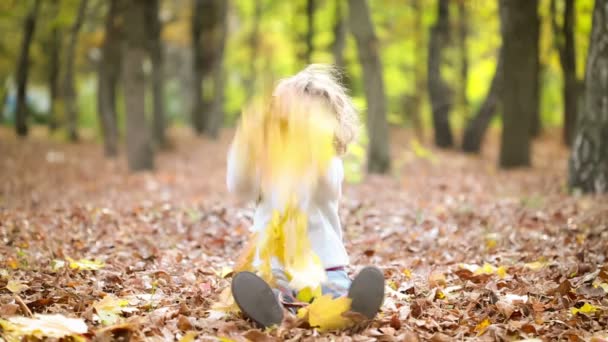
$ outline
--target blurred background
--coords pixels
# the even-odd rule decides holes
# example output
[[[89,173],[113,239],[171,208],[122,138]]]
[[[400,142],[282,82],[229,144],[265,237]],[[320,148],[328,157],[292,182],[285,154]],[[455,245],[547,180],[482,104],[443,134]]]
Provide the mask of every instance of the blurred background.
[[[490,0],[293,0],[5,0],[0,3],[0,77],[1,125],[10,127],[20,136],[27,136],[32,127],[45,127],[56,139],[93,139],[102,143],[106,156],[115,156],[124,148],[131,170],[153,169],[155,152],[171,146],[171,137],[187,129],[215,140],[223,127],[234,127],[245,104],[268,94],[277,80],[295,73],[311,63],[334,63],[343,73],[342,82],[348,87],[362,113],[367,128],[352,153],[367,160],[368,171],[383,173],[390,169],[389,132],[392,127],[407,127],[412,141],[479,153],[486,132],[503,127],[499,164],[505,167],[530,165],[529,141],[545,132],[556,132],[563,144],[570,145],[583,96],[585,65],[592,24],[593,0],[494,1]]]

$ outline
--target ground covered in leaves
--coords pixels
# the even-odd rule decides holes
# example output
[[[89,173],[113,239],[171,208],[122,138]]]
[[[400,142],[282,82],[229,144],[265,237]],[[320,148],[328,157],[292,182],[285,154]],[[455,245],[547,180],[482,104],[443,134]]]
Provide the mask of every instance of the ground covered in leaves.
[[[346,184],[341,210],[352,275],[363,265],[372,264],[382,268],[388,281],[386,302],[379,317],[368,325],[359,325],[349,331],[320,333],[288,318],[280,328],[268,331],[255,330],[251,323],[237,316],[211,309],[230,280],[229,270],[246,239],[252,216],[251,208],[228,195],[224,187],[225,157],[230,131],[216,143],[181,133],[173,138],[173,148],[158,155],[156,173],[128,174],[123,159],[105,160],[98,144],[85,142],[75,145],[58,142],[39,133],[22,142],[5,130],[0,132],[0,315],[5,325],[39,314],[59,314],[85,323],[80,336],[101,341],[129,337],[138,340],[246,340],[258,341],[322,339],[327,340],[384,341],[511,340],[539,338],[545,340],[605,340],[608,336],[608,198],[570,195],[565,191],[567,152],[551,134],[535,143],[532,169],[499,172],[495,166],[497,145],[493,137],[480,158],[425,148],[411,143],[409,134],[400,131],[393,134],[394,173],[386,177],[368,177],[359,184]]]

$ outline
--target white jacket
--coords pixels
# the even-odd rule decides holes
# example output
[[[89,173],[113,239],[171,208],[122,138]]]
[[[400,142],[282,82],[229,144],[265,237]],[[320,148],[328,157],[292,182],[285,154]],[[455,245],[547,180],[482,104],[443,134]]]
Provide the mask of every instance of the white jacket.
[[[324,178],[320,179],[312,197],[306,201],[305,208],[308,219],[308,234],[313,249],[320,258],[325,268],[344,266],[350,262],[342,240],[343,236],[338,212],[341,189],[344,173],[342,160],[335,156],[331,161],[326,174]],[[257,200],[260,196],[260,185],[258,180],[250,175],[250,161],[237,158],[241,155],[237,149],[237,144],[233,144],[228,154],[227,173],[227,186],[229,191],[242,197],[247,200]],[[252,230],[260,235],[265,233],[266,228],[276,207],[271,200],[271,196],[263,196],[256,208]]]

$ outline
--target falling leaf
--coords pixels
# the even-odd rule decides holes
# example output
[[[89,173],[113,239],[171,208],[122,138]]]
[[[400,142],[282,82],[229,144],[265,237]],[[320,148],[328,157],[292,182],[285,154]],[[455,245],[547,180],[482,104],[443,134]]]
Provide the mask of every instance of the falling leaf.
[[[7,320],[0,319],[0,327],[9,339],[18,340],[24,339],[27,337],[32,337],[40,339],[47,338],[62,338],[70,336],[75,337],[80,334],[87,334],[88,328],[83,319],[77,318],[69,318],[59,314],[47,315],[35,314],[33,318],[21,317],[12,317]]]
[[[95,260],[91,260],[83,259],[75,260],[68,257],[67,259],[69,263],[69,267],[72,269],[79,270],[98,270],[102,269],[105,265],[103,262]]]
[[[15,294],[17,294],[28,288],[28,286],[24,284],[17,280],[9,280],[6,286],[7,289],[11,292]]]
[[[102,299],[94,303],[93,306],[96,312],[99,319],[103,325],[112,325],[117,323],[120,319],[123,312],[133,312],[138,310],[135,308],[129,307],[129,301],[126,299],[121,299],[111,294],[108,294]]]
[[[598,311],[600,309],[599,308],[595,306],[588,303],[586,303],[580,308],[575,308],[575,307],[570,310],[573,315],[580,314],[578,313],[587,314],[592,314]]]
[[[324,295],[315,299],[308,307],[300,309],[298,312],[298,318],[303,318],[308,317],[309,324],[313,327],[318,327],[320,331],[327,331],[347,328],[351,323],[351,321],[342,315],[350,309],[351,299],[347,297],[341,297],[334,299],[332,299],[331,295]]]
[[[475,327],[474,331],[477,332],[477,336],[479,336],[485,333],[488,328],[491,324],[491,322],[490,320],[486,318]]]
[[[322,294],[322,290],[321,286],[319,286],[314,290],[313,290],[309,287],[307,287],[299,291],[296,297],[300,301],[305,303],[309,303],[315,298],[319,298]]]

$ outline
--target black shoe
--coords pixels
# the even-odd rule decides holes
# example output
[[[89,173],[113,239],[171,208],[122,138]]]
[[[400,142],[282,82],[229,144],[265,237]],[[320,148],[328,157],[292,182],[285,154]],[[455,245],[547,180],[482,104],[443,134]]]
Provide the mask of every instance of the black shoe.
[[[270,286],[262,279],[253,273],[249,272],[241,272],[234,276],[231,286],[232,294],[237,304],[243,313],[252,320],[263,328],[275,325],[280,325],[283,319],[283,310]]]
[[[374,318],[382,305],[384,298],[384,290],[385,282],[383,273],[378,268],[371,266],[366,267],[356,276],[351,285],[347,296],[352,299],[351,310],[361,314],[370,319]]]

